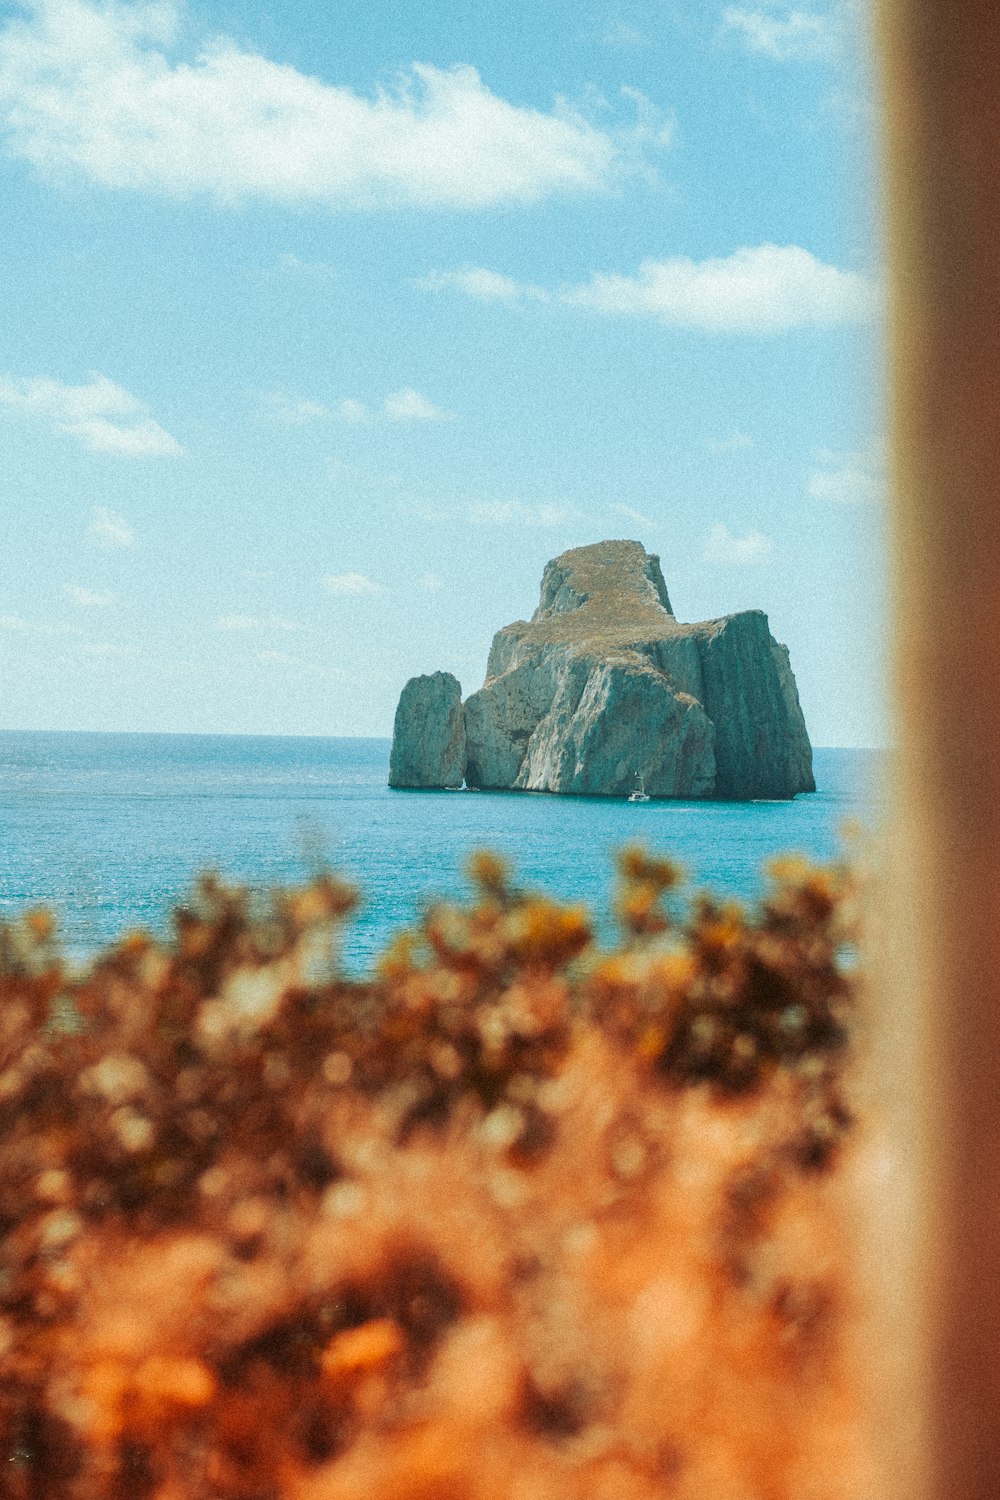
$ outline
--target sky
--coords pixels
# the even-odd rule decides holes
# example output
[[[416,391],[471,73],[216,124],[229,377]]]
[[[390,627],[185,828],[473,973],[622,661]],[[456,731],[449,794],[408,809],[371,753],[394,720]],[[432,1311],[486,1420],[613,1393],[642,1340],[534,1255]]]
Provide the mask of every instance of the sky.
[[[415,673],[452,670],[468,693],[481,684],[493,631],[533,612],[544,562],[571,546],[630,537],[659,554],[676,614],[688,621],[759,607],[789,650],[813,744],[862,746],[886,741],[879,224],[862,0],[366,0],[27,1],[0,5],[0,265],[6,300],[0,347],[0,728],[386,736],[403,683]]]

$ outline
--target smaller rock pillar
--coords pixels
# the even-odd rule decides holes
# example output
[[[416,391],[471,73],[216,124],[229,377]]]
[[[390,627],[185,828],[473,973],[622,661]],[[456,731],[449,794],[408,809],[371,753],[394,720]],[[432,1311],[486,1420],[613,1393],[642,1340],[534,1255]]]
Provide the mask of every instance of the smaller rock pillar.
[[[452,674],[440,671],[410,679],[403,689],[396,712],[390,761],[389,786],[396,788],[427,789],[461,788],[464,779],[466,764],[466,735],[460,683]]]

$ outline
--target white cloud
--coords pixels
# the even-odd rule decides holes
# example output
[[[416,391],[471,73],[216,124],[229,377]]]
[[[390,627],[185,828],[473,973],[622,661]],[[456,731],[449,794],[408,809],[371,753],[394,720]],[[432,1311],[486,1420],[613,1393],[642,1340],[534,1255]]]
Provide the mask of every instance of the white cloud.
[[[609,503],[608,509],[613,512],[622,516],[638,525],[649,528],[655,525],[652,519],[627,504],[617,502]]]
[[[82,633],[79,626],[67,623],[64,619],[28,619],[18,614],[0,614],[0,630],[15,633],[26,633],[32,636],[70,638],[79,637]]]
[[[428,592],[439,592],[443,587],[443,581],[440,576],[433,572],[428,571],[421,574],[417,581],[420,588]]]
[[[245,274],[250,279],[267,283],[278,281],[295,281],[319,283],[334,281],[339,275],[337,268],[327,262],[306,260],[291,252],[279,254],[268,266],[247,267]],[[2,34],[0,34],[0,55],[2,55]]]
[[[727,257],[696,262],[686,257],[643,261],[635,277],[597,272],[588,284],[566,291],[563,300],[612,316],[651,317],[669,325],[723,333],[769,334],[804,326],[830,326],[869,317],[875,307],[875,290],[867,277],[823,263],[802,247],[766,245],[738,249]]]
[[[353,425],[361,425],[371,420],[371,415],[366,405],[357,399],[347,398],[338,402],[337,413],[341,420]]]
[[[80,438],[86,446],[95,451],[134,457],[173,457],[182,455],[184,450],[174,437],[149,417],[130,425],[123,426],[102,418],[95,418],[87,421],[65,426],[65,430]]]
[[[88,642],[80,645],[79,650],[81,654],[99,661],[125,658],[134,656],[138,653],[132,648],[124,647],[118,644],[109,642]]]
[[[133,529],[125,519],[107,506],[94,506],[87,534],[104,548],[121,549],[130,547],[134,544],[135,536]]]
[[[181,196],[203,192],[225,203],[251,198],[375,207],[402,205],[473,208],[507,202],[532,202],[559,190],[593,191],[606,187],[636,164],[629,158],[646,146],[646,135],[598,129],[561,102],[550,112],[513,104],[491,92],[471,66],[437,67],[417,62],[369,98],[249,51],[224,36],[208,40],[190,60],[179,57],[182,6],[174,0],[24,0],[25,18],[9,21],[0,33],[0,110],[5,117],[8,149],[47,174],[74,171],[105,187]]]
[[[335,278],[337,273],[333,267],[324,262],[305,261],[292,253],[283,253],[278,258],[276,264],[276,270],[281,273],[320,280],[327,280]]]
[[[705,447],[710,451],[716,453],[732,452],[747,449],[753,446],[753,439],[751,435],[743,431],[736,430],[724,437],[711,437],[704,440]]]
[[[643,48],[650,45],[649,35],[619,19],[613,21],[606,27],[602,38],[606,46],[617,48]]]
[[[356,426],[367,425],[379,417],[397,423],[449,421],[452,415],[436,406],[424,395],[410,386],[386,395],[380,411],[375,412],[364,402],[355,398],[345,398],[338,401],[332,411],[321,403],[289,396],[280,392],[271,392],[267,398],[268,411],[274,419],[289,425],[299,425],[334,416],[346,424]]]
[[[810,498],[840,505],[869,504],[879,499],[883,491],[880,466],[870,454],[862,453],[839,454],[824,452],[817,456],[822,466],[813,472],[807,483],[807,492]]]
[[[548,528],[561,526],[576,519],[578,514],[568,505],[556,503],[544,503],[532,506],[514,501],[499,502],[474,502],[468,508],[468,518],[474,524],[484,526],[507,526],[511,525]]]
[[[451,415],[437,407],[417,390],[407,387],[385,397],[384,410],[387,417],[393,422],[429,422],[447,420]]]
[[[664,112],[639,89],[627,85],[621,87],[620,94],[634,109],[636,119],[633,131],[634,143],[643,143],[656,150],[663,150],[673,144],[677,133],[677,123],[673,116]]]
[[[298,659],[292,654],[276,650],[262,650],[255,653],[255,659],[258,663],[265,664],[291,665],[296,663]]]
[[[298,623],[282,616],[271,614],[260,616],[244,614],[228,614],[215,619],[215,628],[221,631],[234,632],[251,632],[275,630],[286,632],[293,632],[303,628]]]
[[[321,403],[296,397],[280,391],[272,391],[265,397],[268,415],[274,420],[286,425],[304,425],[330,416],[327,408]]]
[[[0,376],[0,402],[20,410],[59,431],[75,437],[91,450],[129,456],[176,456],[184,453],[181,445],[149,416],[147,407],[133,395],[102,375],[94,374],[88,383],[76,386],[45,377],[14,379]]]
[[[416,283],[429,290],[454,290],[478,300],[514,304],[530,300],[557,300],[566,305],[585,307],[608,316],[653,318],[664,324],[721,333],[769,334],[804,326],[832,326],[871,317],[877,305],[877,289],[867,276],[826,264],[801,247],[766,245],[736,249],[730,256],[696,261],[686,257],[642,261],[636,276],[595,272],[587,283],[554,293],[483,268],[433,273]]]
[[[336,575],[326,575],[323,580],[323,584],[327,591],[338,596],[369,597],[381,595],[385,592],[382,586],[365,575],[355,572]]]
[[[424,395],[412,387],[408,387],[386,395],[379,411],[374,411],[362,401],[354,398],[344,398],[337,403],[336,414],[340,420],[350,425],[360,426],[381,419],[399,423],[450,421],[452,414],[437,407]]]
[[[746,50],[779,62],[828,60],[836,56],[842,44],[850,6],[842,0],[833,0],[824,7],[804,7],[791,0],[765,0],[755,6],[738,5],[725,7],[722,16],[723,31],[735,34]]]
[[[716,523],[712,528],[707,539],[703,555],[706,561],[723,564],[748,565],[761,561],[774,551],[773,540],[760,532],[751,532],[742,537],[734,535],[724,523]]]
[[[63,587],[65,594],[77,604],[86,608],[109,608],[116,602],[116,597],[111,591],[96,591],[66,583]]]
[[[414,284],[426,290],[455,290],[476,300],[484,302],[497,302],[550,301],[550,294],[542,288],[529,284],[520,283],[508,276],[483,267],[469,267],[458,271],[434,272],[416,280]]]

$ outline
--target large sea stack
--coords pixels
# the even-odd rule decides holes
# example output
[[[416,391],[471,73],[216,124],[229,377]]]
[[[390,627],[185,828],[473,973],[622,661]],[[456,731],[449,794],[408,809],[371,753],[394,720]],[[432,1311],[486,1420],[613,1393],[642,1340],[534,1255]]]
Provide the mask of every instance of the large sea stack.
[[[484,686],[461,705],[456,679],[431,690],[444,674],[411,680],[404,688],[395,720],[390,776],[391,786],[458,786],[463,778],[456,760],[464,740],[464,779],[468,787],[614,796],[629,795],[641,776],[650,797],[783,800],[814,789],[811,749],[786,648],[771,637],[766,615],[757,609],[691,625],[675,619],[658,560],[635,541],[610,541],[564,552],[545,567],[539,605],[530,622],[516,621],[494,635]],[[434,719],[438,702],[443,723]]]

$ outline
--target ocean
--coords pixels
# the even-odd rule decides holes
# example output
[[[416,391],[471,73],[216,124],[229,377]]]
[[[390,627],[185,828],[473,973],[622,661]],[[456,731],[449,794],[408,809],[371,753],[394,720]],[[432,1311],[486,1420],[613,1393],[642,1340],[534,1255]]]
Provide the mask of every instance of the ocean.
[[[464,864],[470,850],[486,846],[511,858],[518,883],[586,904],[602,918],[601,935],[611,936],[607,916],[615,850],[635,840],[678,859],[692,884],[753,901],[761,894],[763,866],[775,854],[796,850],[823,861],[839,856],[845,822],[877,826],[882,758],[874,750],[818,749],[813,753],[818,792],[786,802],[724,803],[613,800],[495,792],[402,792],[386,786],[390,741],[373,739],[29,732],[0,732],[0,921],[40,904],[55,910],[66,952],[79,961],[131,928],[167,932],[170,912],[204,869],[258,888],[301,881],[322,865],[337,869],[359,887],[364,904],[345,936],[343,962],[351,972],[363,973],[391,935],[413,920],[427,900],[465,891]]]

